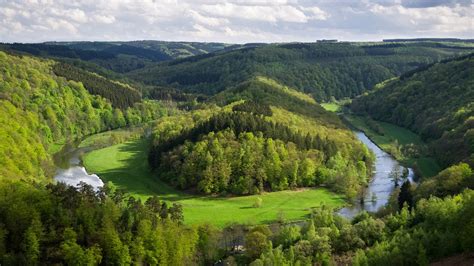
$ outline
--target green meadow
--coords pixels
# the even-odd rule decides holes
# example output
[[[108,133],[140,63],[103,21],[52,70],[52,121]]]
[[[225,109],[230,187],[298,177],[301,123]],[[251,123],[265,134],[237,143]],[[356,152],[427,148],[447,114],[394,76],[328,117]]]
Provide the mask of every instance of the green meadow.
[[[342,106],[337,103],[329,102],[331,103],[320,103],[321,106],[328,111],[335,112],[336,112],[340,111],[341,107]]]
[[[211,223],[219,227],[223,227],[227,224],[233,223],[256,224],[272,222],[282,218],[289,221],[304,219],[310,212],[311,208],[323,205],[339,208],[346,203],[343,196],[335,194],[323,188],[285,191],[266,193],[259,195],[232,197],[208,196],[193,195],[179,191],[159,180],[149,169],[147,158],[149,139],[141,138],[93,151],[85,155],[83,160],[88,172],[97,174],[106,182],[110,181],[118,187],[126,189],[129,194],[143,200],[153,195],[157,195],[163,200],[182,203],[184,212],[185,224]],[[262,198],[262,204],[259,208],[253,207],[258,198]]]

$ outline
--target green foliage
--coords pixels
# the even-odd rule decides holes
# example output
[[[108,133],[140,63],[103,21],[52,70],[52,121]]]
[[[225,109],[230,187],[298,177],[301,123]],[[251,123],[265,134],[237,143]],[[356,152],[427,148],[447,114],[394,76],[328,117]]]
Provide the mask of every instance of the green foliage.
[[[375,119],[390,122],[412,130],[420,135],[425,140],[430,142],[437,159],[445,166],[462,161],[468,161],[474,150],[471,134],[473,130],[474,100],[474,57],[470,55],[436,64],[428,68],[418,72],[402,80],[394,80],[389,82],[373,92],[352,101],[351,109],[358,113],[367,113]]]
[[[430,197],[432,195],[439,197],[444,197],[448,195],[452,195],[457,194],[461,192],[466,188],[474,189],[474,172],[468,164],[464,163],[459,163],[461,164],[454,165],[447,168],[434,177],[429,179],[423,180],[416,190],[416,195],[415,195],[417,199],[426,198]]]
[[[270,107],[270,106],[263,104],[264,105],[251,101],[245,101],[245,102],[234,106],[232,109],[235,112],[245,112],[255,114],[255,115],[272,116],[272,111]]]
[[[275,191],[304,186],[313,186],[320,185],[322,180],[326,184],[333,186],[336,191],[347,192],[351,189],[358,190],[360,185],[368,181],[358,178],[366,175],[366,167],[360,169],[338,153],[326,159],[327,154],[314,149],[302,149],[290,142],[286,144],[282,141],[263,137],[262,134],[242,133],[237,137],[230,129],[215,134],[211,132],[196,143],[188,142],[162,155],[160,162],[159,172],[161,177],[182,189],[195,188],[200,192],[207,194],[225,192],[231,192],[235,194],[253,194],[265,191]],[[312,167],[316,168],[320,171],[307,170]],[[327,165],[323,162],[328,159]],[[362,166],[366,163],[362,161]]]

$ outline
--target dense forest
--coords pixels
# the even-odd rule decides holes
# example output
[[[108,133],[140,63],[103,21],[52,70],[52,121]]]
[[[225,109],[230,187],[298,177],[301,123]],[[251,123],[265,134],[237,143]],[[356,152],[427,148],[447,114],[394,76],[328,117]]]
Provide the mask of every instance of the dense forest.
[[[246,82],[224,95],[219,95],[210,100],[228,103],[240,95],[247,95],[240,98],[248,101],[236,101],[222,107],[208,107],[180,115],[163,118],[153,132],[154,140],[149,156],[150,165],[155,168],[161,178],[182,189],[190,189],[207,194],[221,193],[244,194],[253,194],[299,187],[327,185],[336,191],[344,193],[350,198],[354,198],[367,183],[370,176],[373,158],[366,148],[358,142],[336,116],[323,110],[314,100],[306,95],[262,77],[252,82]]]
[[[462,161],[473,163],[474,145],[474,126],[473,122],[474,108],[474,55],[470,55],[444,61],[403,75],[400,79],[396,79],[382,83],[372,92],[357,98],[351,103],[351,109],[355,112],[361,114],[369,114],[372,118],[393,123],[408,128],[421,135],[423,139],[431,143],[435,156],[445,166]]]
[[[339,98],[356,96],[368,90],[381,81],[398,75],[419,66],[431,63],[445,57],[467,52],[463,47],[440,47],[430,43],[365,45],[361,45],[346,43],[327,44],[323,43],[295,43],[293,44],[269,45],[258,47],[251,47],[225,52],[208,54],[203,57],[191,57],[180,60],[151,65],[139,70],[131,72],[128,76],[138,81],[151,85],[172,86],[189,92],[202,93],[211,95],[242,82],[259,75],[266,76],[276,80],[281,83],[310,94],[318,100],[328,100],[332,97]]]
[[[0,88],[0,120],[2,125],[1,129],[0,158],[2,165],[0,173],[3,178],[12,179],[42,179],[47,176],[51,176],[54,169],[50,152],[57,143],[61,143],[105,130],[132,125],[151,120],[163,115],[163,109],[159,104],[149,101],[137,102],[133,108],[122,109],[114,108],[108,100],[98,95],[91,95],[80,82],[68,81],[53,74],[53,69],[55,62],[25,56],[21,57],[13,56],[0,52],[0,67],[1,71]],[[127,94],[116,94],[126,99],[131,96]]]
[[[70,65],[63,63],[58,63],[53,66],[53,70],[56,75],[64,77],[69,80],[73,80],[82,82],[85,88],[92,94],[101,96],[109,100],[113,106],[121,109],[125,109],[134,105],[134,103],[141,101],[141,96],[138,90],[131,87],[105,78]]]
[[[18,182],[11,182],[3,180],[0,183],[0,261],[2,265],[42,265],[46,264],[87,265],[123,265],[138,264],[161,265],[180,265],[199,262],[198,254],[206,251],[200,249],[198,244],[201,240],[196,228],[180,226],[183,220],[181,206],[176,204],[168,205],[154,196],[143,203],[126,195],[122,190],[107,186],[98,191],[83,183],[78,189],[61,184],[50,184],[45,187]]]

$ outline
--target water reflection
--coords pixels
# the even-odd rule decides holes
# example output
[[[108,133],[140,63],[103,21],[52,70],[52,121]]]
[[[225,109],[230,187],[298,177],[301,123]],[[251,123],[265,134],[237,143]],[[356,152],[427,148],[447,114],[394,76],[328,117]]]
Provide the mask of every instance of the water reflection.
[[[58,168],[54,177],[58,182],[62,182],[68,185],[77,186],[81,182],[87,183],[96,189],[103,186],[104,184],[100,178],[95,174],[91,174],[87,173],[86,169],[81,165],[81,156],[90,149],[84,148],[77,148],[78,142],[70,144],[62,151],[55,156],[56,165],[58,165]]]

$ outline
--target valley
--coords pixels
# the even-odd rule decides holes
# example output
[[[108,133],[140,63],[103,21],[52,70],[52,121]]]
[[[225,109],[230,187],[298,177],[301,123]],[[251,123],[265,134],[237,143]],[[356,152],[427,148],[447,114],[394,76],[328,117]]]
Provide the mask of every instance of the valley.
[[[230,265],[313,265],[342,264],[367,265],[425,263],[472,250],[474,184],[473,163],[473,45],[469,42],[301,43],[230,45],[220,43],[138,42],[78,42],[1,45],[0,137],[0,264],[17,264],[150,265],[209,265],[224,261]]]

